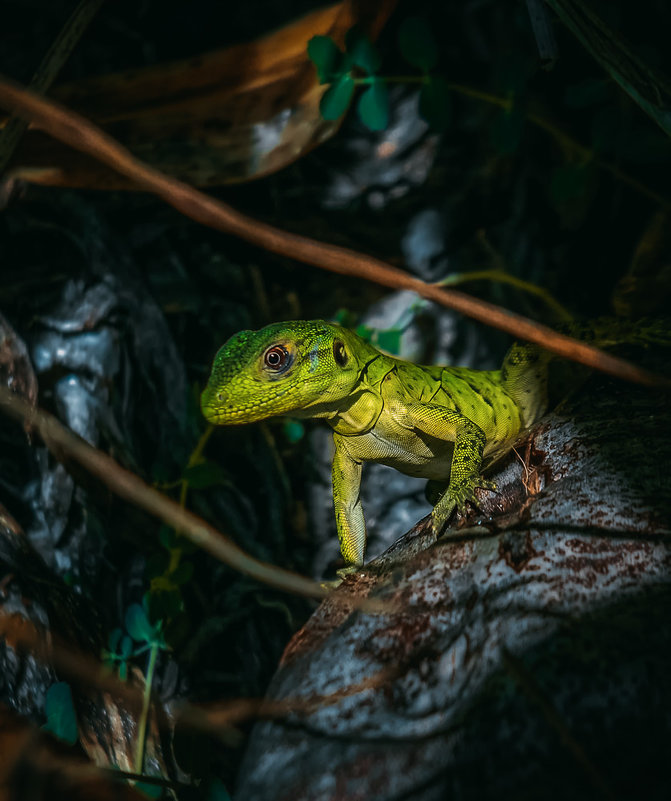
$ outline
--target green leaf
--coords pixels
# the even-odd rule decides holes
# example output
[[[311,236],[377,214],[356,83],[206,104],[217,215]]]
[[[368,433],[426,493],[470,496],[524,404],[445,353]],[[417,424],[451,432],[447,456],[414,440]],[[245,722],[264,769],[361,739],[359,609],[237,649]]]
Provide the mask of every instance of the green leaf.
[[[356,327],[355,332],[361,338],[368,342],[372,342],[373,338],[373,329],[368,326],[362,324]]]
[[[63,741],[71,745],[77,742],[78,736],[77,721],[70,686],[64,682],[56,682],[47,691],[45,701],[45,710],[48,721],[43,725],[43,729],[50,732]]]
[[[155,630],[150,622],[144,609],[140,604],[133,604],[126,610],[125,621],[125,626],[127,631],[134,640],[140,642],[151,642],[154,638],[155,634]]]
[[[170,579],[177,585],[182,585],[189,581],[193,575],[194,570],[194,566],[192,562],[183,561],[178,566],[170,575]]]
[[[355,313],[346,308],[339,308],[332,317],[332,321],[344,327],[352,328],[356,328],[356,321],[357,317]]]
[[[363,124],[371,130],[376,131],[383,130],[387,127],[389,120],[389,105],[387,88],[385,83],[379,80],[375,80],[359,98],[358,107],[359,115]]]
[[[122,633],[121,628],[115,628],[109,633],[108,640],[108,649],[111,653],[115,653],[121,639]]]
[[[124,660],[128,659],[133,649],[133,643],[132,638],[125,634],[121,641],[120,646],[120,657]]]
[[[314,36],[309,41],[307,47],[308,56],[315,65],[320,83],[324,84],[332,81],[335,75],[338,66],[341,62],[342,54],[332,38],[327,36]]]
[[[347,109],[351,100],[354,89],[354,81],[350,74],[348,73],[340,76],[336,82],[332,84],[322,97],[320,103],[320,112],[324,120],[336,120],[340,118]]]
[[[374,73],[381,67],[381,59],[371,41],[355,26],[348,31],[345,38],[346,50],[351,64],[359,67],[370,74]]]
[[[119,663],[119,668],[118,672],[119,678],[123,683],[127,680],[128,672],[128,666],[126,661]]]
[[[383,131],[389,124],[389,95],[386,84],[382,81],[374,80],[372,84],[366,90],[359,99],[359,115],[363,124],[372,131]]]
[[[206,489],[213,486],[230,483],[226,472],[217,463],[210,460],[207,460],[186,468],[183,472],[182,478],[187,481],[191,488],[199,490]]]
[[[166,524],[162,524],[159,531],[159,540],[161,544],[164,547],[169,550],[174,547],[176,538],[177,536],[175,530]]]
[[[444,77],[437,75],[431,75],[421,88],[419,99],[419,113],[428,122],[431,129],[437,132],[443,132],[447,127],[451,118],[451,97],[448,83]]]
[[[377,343],[380,348],[394,355],[399,355],[400,349],[402,331],[398,329],[391,329],[378,332]]]
[[[438,50],[434,36],[425,19],[418,17],[408,17],[401,24],[398,34],[399,45],[402,55],[408,63],[426,72],[434,69],[438,61]]]
[[[206,801],[231,801],[231,797],[222,781],[215,777],[210,783],[205,797]]]
[[[283,425],[283,432],[285,437],[289,443],[294,444],[301,440],[305,434],[305,427],[299,420],[291,419],[287,419]]]

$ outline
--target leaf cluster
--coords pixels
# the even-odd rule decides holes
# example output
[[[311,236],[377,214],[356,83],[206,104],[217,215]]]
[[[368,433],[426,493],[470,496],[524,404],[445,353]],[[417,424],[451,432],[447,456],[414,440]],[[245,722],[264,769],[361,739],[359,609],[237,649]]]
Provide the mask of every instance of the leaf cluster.
[[[363,124],[374,132],[388,127],[390,110],[388,82],[415,82],[421,84],[419,104],[420,113],[434,130],[440,131],[446,129],[450,116],[449,89],[446,79],[435,71],[440,58],[437,43],[426,21],[419,17],[408,17],[401,24],[398,35],[398,46],[404,59],[422,74],[418,76],[387,77],[380,74],[382,59],[370,39],[356,26],[346,33],[344,52],[330,36],[315,36],[308,43],[307,52],[316,68],[320,84],[330,84],[320,101],[320,111],[323,118],[331,121],[339,119],[349,107],[356,87],[365,87],[357,102],[358,114]]]

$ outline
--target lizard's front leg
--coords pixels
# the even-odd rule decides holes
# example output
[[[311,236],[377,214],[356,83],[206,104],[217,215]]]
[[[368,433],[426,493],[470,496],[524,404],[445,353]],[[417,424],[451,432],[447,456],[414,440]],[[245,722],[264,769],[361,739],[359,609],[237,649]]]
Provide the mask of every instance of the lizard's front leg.
[[[342,554],[346,561],[355,566],[363,565],[366,541],[366,528],[360,496],[360,488],[362,469],[362,463],[352,458],[347,450],[344,437],[334,433],[335,452],[332,468],[333,493],[337,530]]]
[[[474,491],[476,487],[495,489],[495,484],[481,477],[480,472],[486,440],[485,432],[471,420],[455,410],[434,404],[415,403],[408,405],[402,418],[406,427],[413,427],[446,442],[454,442],[449,481],[447,488],[436,504],[432,513],[433,531],[439,534],[456,508],[463,512],[467,501],[474,501]]]
[[[467,502],[474,502],[474,489],[480,487],[495,490],[497,485],[480,475],[483,453],[486,442],[485,434],[476,424],[466,418],[462,418],[462,422],[456,426],[456,434],[449,481],[447,488],[433,509],[432,518],[434,533],[439,534],[456,508],[464,513]]]

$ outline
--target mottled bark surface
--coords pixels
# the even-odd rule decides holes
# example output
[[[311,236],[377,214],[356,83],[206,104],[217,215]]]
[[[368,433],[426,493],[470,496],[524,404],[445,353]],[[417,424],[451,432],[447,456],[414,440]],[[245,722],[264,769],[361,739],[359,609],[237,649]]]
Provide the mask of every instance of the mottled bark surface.
[[[666,764],[671,723],[671,589],[670,585],[671,437],[668,397],[594,376],[580,392],[537,426],[528,440],[493,471],[501,493],[482,495],[485,517],[474,515],[449,536],[433,544],[424,522],[357,577],[348,579],[336,596],[367,595],[401,603],[402,613],[375,615],[348,611],[327,599],[290,644],[269,691],[273,699],[331,697],[309,714],[297,712],[286,720],[257,723],[241,772],[236,799],[382,799],[669,798],[671,786]]]

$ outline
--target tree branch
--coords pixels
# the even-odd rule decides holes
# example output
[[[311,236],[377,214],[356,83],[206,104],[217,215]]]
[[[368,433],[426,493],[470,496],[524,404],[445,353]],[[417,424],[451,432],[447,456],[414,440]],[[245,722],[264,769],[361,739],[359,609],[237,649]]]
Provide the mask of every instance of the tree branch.
[[[357,277],[395,289],[411,289],[421,296],[520,338],[533,342],[561,356],[624,379],[650,386],[671,386],[671,380],[653,374],[627,361],[580,342],[526,318],[460,292],[429,284],[381,261],[346,248],[319,242],[304,236],[282,231],[238,212],[230,206],[202,193],[179,180],[168,176],[136,159],[125,147],[81,116],[51,101],[40,97],[5,79],[0,79],[0,105],[27,119],[52,136],[106,164],[132,180],[141,188],[157,195],[185,215],[205,225],[232,234],[267,250],[339,274]]]

